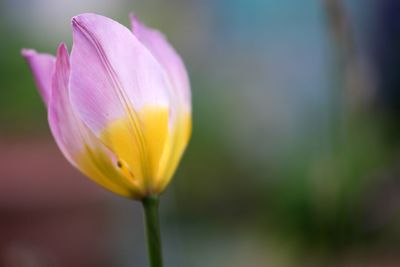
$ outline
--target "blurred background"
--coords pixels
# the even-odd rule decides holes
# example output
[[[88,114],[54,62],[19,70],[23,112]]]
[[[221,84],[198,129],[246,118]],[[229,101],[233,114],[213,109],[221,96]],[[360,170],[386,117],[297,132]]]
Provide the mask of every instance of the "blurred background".
[[[45,109],[36,89],[29,69],[20,55],[20,49],[24,47],[54,54],[59,42],[64,41],[71,47],[70,17],[79,13],[93,12],[105,15],[129,26],[128,12],[132,11],[147,24],[163,31],[184,59],[191,76],[194,126],[192,140],[171,185],[163,196],[161,216],[166,267],[205,267],[400,266],[400,128],[400,3],[396,0],[314,0],[306,1],[284,0],[145,0],[59,0],[0,0],[0,207],[0,267],[109,267],[147,266],[141,208],[139,203],[115,196],[86,179],[70,166],[58,150],[49,132]]]

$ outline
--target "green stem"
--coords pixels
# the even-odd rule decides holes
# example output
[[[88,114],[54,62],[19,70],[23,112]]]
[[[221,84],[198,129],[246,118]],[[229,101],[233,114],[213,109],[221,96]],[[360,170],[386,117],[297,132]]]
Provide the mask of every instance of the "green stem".
[[[163,265],[162,258],[161,239],[160,235],[159,216],[158,212],[159,198],[156,196],[149,196],[142,199],[143,208],[144,210],[147,238],[148,252],[150,264],[151,267],[162,267]]]

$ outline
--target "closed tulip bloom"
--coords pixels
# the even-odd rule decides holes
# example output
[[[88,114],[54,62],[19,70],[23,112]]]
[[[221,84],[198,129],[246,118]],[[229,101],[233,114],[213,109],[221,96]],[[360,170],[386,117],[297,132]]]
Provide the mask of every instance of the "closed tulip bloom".
[[[25,49],[21,52],[31,68],[37,86],[47,108],[49,125],[58,146],[69,162],[87,176],[110,191],[129,198],[140,199],[149,196],[156,196],[162,193],[171,180],[189,140],[191,132],[191,113],[190,86],[185,66],[179,56],[161,33],[144,25],[131,15],[132,31],[108,18],[94,14],[83,14],[72,18],[73,44],[70,56],[65,45],[61,44],[58,48],[56,57]]]

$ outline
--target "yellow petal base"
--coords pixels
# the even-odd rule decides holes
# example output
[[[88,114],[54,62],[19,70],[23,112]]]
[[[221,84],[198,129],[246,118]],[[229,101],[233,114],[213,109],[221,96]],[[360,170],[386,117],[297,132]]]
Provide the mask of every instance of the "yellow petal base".
[[[101,141],[117,158],[113,160],[104,152],[89,146],[83,151],[78,167],[88,176],[107,189],[123,196],[138,199],[150,195],[159,195],[168,184],[177,166],[191,134],[191,117],[189,112],[181,112],[174,122],[170,126],[170,115],[168,107],[148,106],[143,108],[135,115],[138,119],[134,124],[131,118],[123,118],[115,121],[104,130],[100,136]]]

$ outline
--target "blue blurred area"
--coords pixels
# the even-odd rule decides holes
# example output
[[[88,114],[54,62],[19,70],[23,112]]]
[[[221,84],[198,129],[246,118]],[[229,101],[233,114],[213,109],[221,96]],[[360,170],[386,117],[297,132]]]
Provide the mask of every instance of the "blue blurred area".
[[[133,11],[147,24],[164,32],[185,61],[191,77],[193,104],[193,137],[173,183],[163,197],[162,222],[167,266],[228,266],[232,267],[299,266],[398,266],[400,193],[398,108],[399,104],[399,6],[395,0],[369,1],[314,0],[308,1],[237,0],[105,1],[0,0],[1,64],[0,123],[0,266],[147,266],[139,205],[105,192],[73,170],[62,157],[49,134],[44,107],[37,93],[28,67],[19,54],[22,46],[53,54],[59,42],[64,41],[71,47],[70,17],[83,12],[96,12],[110,17],[128,26],[128,12]]]

